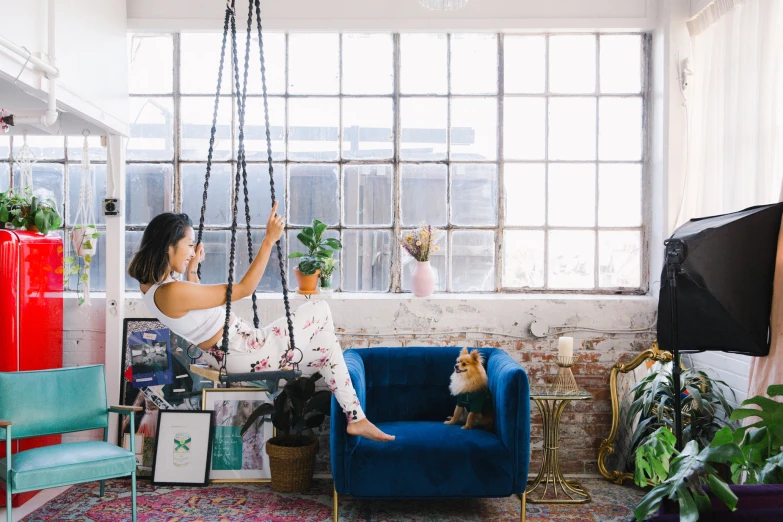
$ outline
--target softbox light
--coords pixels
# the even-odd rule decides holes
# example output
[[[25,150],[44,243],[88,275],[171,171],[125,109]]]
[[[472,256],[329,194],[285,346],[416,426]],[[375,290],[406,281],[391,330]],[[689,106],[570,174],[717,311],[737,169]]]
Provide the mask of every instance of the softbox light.
[[[769,331],[773,284],[778,239],[783,211],[783,203],[750,208],[734,213],[691,220],[677,229],[667,242],[667,258],[662,275],[658,309],[658,340],[661,348],[670,351],[723,351],[755,356],[766,356],[769,351]],[[677,347],[672,346],[672,309],[677,313]],[[672,302],[671,274],[666,271],[674,269],[676,273],[676,304]],[[679,260],[673,251],[679,249]],[[669,265],[679,262],[679,268]]]

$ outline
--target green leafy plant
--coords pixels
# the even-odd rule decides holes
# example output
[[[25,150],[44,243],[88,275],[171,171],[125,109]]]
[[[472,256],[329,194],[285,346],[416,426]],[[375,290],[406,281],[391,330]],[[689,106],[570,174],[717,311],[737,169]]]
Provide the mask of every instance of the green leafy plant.
[[[676,438],[672,432],[666,427],[660,427],[639,445],[636,450],[634,482],[640,487],[659,484],[668,478],[670,467],[670,461],[676,452],[675,448]]]
[[[41,199],[33,195],[31,189],[28,187],[21,191],[10,190],[0,194],[0,222],[10,223],[18,229],[25,228],[29,230],[37,230],[44,235],[59,227],[62,221],[60,216],[56,209],[56,204],[50,199]]]
[[[709,446],[700,451],[697,441],[691,440],[685,447],[671,462],[671,468],[666,479],[652,489],[642,500],[634,512],[637,520],[640,522],[658,508],[665,498],[677,499],[680,510],[680,521],[685,522],[696,522],[701,514],[707,513],[711,508],[711,501],[703,489],[705,485],[710,486],[710,492],[727,505],[733,512],[736,508],[738,498],[719,476],[712,463],[722,463],[737,457],[742,451],[734,444],[718,446]]]
[[[331,276],[334,271],[337,267],[338,261],[333,258],[325,258],[322,262],[320,277],[321,287],[324,288],[331,288]]]
[[[86,302],[83,293],[85,285],[89,280],[92,257],[95,251],[95,247],[100,234],[94,225],[89,225],[85,227],[81,225],[75,225],[71,233],[72,236],[75,240],[75,256],[65,256],[63,266],[63,286],[67,288],[69,280],[72,275],[76,275],[76,290],[79,307]]]
[[[342,244],[338,239],[332,238],[324,238],[323,235],[328,228],[327,225],[318,220],[313,220],[312,226],[304,228],[297,236],[300,242],[307,248],[307,252],[293,252],[289,254],[289,258],[296,258],[300,259],[298,267],[300,272],[304,275],[314,275],[319,269],[323,270],[325,260],[333,257],[334,251],[342,248]]]
[[[725,426],[733,426],[730,417],[733,410],[723,393],[719,385],[727,386],[723,381],[711,378],[705,372],[687,368],[681,375],[681,404],[684,444],[695,439],[701,448],[709,446],[716,433]],[[636,448],[651,434],[664,425],[674,432],[674,386],[671,371],[672,363],[659,364],[659,371],[650,374],[635,384],[628,393],[631,399],[623,414],[627,425],[632,426],[638,415],[639,421],[631,440],[631,447]]]
[[[280,433],[288,436],[282,445],[295,446],[303,446],[309,444],[309,440],[302,432],[311,431],[320,427],[331,410],[331,392],[327,390],[316,391],[315,384],[321,377],[320,372],[308,377],[302,376],[288,381],[272,403],[265,403],[258,407],[249,417],[241,431],[242,436],[260,418],[271,421]]]

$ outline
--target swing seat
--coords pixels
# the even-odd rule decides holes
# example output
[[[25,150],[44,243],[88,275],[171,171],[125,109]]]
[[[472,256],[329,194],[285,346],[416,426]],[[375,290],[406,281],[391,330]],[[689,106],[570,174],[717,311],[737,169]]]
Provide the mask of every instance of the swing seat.
[[[234,383],[238,382],[257,383],[259,387],[263,387],[271,393],[276,393],[279,385],[280,380],[290,380],[300,376],[302,372],[298,370],[284,370],[221,375],[219,371],[208,367],[192,364],[189,371],[215,383]]]
[[[495,421],[494,432],[480,429],[466,430],[443,423],[452,414],[457,400],[449,392],[450,377],[461,348],[407,348],[376,348],[345,351],[344,357],[361,404],[368,418],[382,430],[397,437],[394,442],[380,443],[346,434],[346,417],[336,400],[332,401],[331,442],[331,464],[336,493],[349,494],[357,498],[438,498],[503,497],[523,493],[526,487],[530,456],[530,413],[529,384],[526,372],[501,349],[479,349],[485,360],[493,402]]]

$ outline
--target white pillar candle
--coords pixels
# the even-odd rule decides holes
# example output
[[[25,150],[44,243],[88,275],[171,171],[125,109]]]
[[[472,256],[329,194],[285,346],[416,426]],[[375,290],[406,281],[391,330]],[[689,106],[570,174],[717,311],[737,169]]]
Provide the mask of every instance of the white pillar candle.
[[[573,357],[573,337],[559,337],[558,356],[560,357]]]

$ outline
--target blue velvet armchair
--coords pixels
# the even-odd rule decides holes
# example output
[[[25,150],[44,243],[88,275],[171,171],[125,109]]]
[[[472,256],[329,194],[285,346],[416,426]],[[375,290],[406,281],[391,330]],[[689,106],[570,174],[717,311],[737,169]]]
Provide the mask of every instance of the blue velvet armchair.
[[[335,487],[334,498],[334,521],[338,520],[338,495],[347,494],[357,498],[438,498],[505,497],[516,493],[522,499],[521,520],[525,518],[525,493],[530,457],[530,417],[529,384],[526,371],[501,349],[479,349],[485,361],[494,408],[495,426],[492,432],[480,429],[466,430],[443,423],[452,414],[457,400],[449,392],[450,377],[460,348],[379,348],[348,350],[344,355],[352,381],[367,417],[382,430],[397,437],[394,442],[380,443],[346,434],[347,420],[338,403],[333,398],[331,410],[331,464]]]
[[[136,522],[136,464],[132,436],[130,452],[107,442],[109,412],[130,415],[131,433],[135,432],[134,412],[142,409],[134,407],[107,407],[104,369],[101,365],[38,371],[0,373],[0,440],[6,443],[6,458],[0,460],[0,481],[6,490],[7,522],[12,522],[11,494],[101,480],[100,495],[104,494],[105,479],[127,476],[131,476],[132,504],[132,521]],[[104,441],[90,441],[66,443],[32,449],[11,455],[11,440],[104,428]]]

